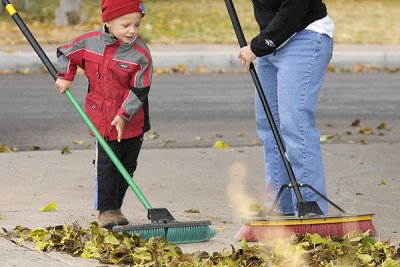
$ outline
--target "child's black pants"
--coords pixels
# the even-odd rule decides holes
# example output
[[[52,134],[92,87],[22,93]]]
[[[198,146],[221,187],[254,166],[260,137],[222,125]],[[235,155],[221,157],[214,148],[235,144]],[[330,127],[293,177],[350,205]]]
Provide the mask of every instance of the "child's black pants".
[[[96,143],[96,148],[95,171],[97,175],[97,191],[95,208],[100,211],[113,210],[121,208],[125,194],[129,186],[128,184],[113,163],[100,144]],[[121,142],[115,141],[106,141],[126,169],[128,173],[132,176],[137,166],[137,160],[143,140],[143,135],[128,139],[121,140]]]

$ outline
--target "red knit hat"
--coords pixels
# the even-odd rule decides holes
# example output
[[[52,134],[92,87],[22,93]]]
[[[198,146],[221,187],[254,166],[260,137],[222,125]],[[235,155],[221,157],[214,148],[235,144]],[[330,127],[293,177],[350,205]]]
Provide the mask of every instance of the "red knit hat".
[[[144,16],[146,11],[142,0],[102,0],[102,6],[101,4],[102,12],[102,18],[103,22],[106,22],[121,16],[132,13],[137,12],[141,13],[143,17]]]

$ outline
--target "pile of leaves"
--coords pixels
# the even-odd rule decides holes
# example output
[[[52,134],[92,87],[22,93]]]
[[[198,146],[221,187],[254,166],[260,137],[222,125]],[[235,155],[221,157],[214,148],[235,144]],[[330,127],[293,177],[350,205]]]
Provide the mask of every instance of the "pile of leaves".
[[[97,223],[93,221],[88,229],[84,229],[77,223],[37,229],[32,230],[18,225],[12,232],[3,228],[3,236],[20,245],[26,242],[33,242],[38,251],[48,252],[55,251],[65,253],[75,257],[98,259],[100,263],[107,264],[139,266],[199,266],[246,266],[250,267],[255,266],[379,266],[390,267],[400,266],[400,248],[397,249],[387,241],[378,241],[367,233],[358,233],[352,232],[343,237],[337,238],[324,238],[316,234],[307,234],[303,236],[294,235],[284,239],[278,239],[265,243],[249,246],[246,241],[242,240],[240,249],[231,248],[218,252],[211,253],[200,251],[193,253],[184,253],[178,245],[170,243],[159,237],[153,237],[147,240],[143,240],[138,236],[125,233],[120,234],[98,227]]]

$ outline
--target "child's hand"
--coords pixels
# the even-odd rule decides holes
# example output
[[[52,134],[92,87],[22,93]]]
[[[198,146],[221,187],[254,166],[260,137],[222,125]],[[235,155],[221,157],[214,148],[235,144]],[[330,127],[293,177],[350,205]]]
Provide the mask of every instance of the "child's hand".
[[[115,126],[116,128],[118,133],[118,137],[117,138],[118,142],[121,142],[122,137],[123,133],[123,130],[126,122],[124,118],[121,116],[117,115],[111,123],[111,125]]]
[[[58,91],[62,94],[67,90],[65,89],[71,88],[72,82],[61,78],[58,78],[56,81],[55,86],[57,90],[58,88]]]

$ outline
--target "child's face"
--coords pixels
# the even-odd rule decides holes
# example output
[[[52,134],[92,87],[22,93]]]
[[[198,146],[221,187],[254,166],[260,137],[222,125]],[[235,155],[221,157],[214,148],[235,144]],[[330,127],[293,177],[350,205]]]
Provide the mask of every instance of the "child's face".
[[[139,34],[141,19],[142,21],[142,14],[137,12],[133,13],[130,13],[114,19],[108,22],[106,22],[106,26],[107,26],[109,30],[113,35],[124,43],[129,43]]]

